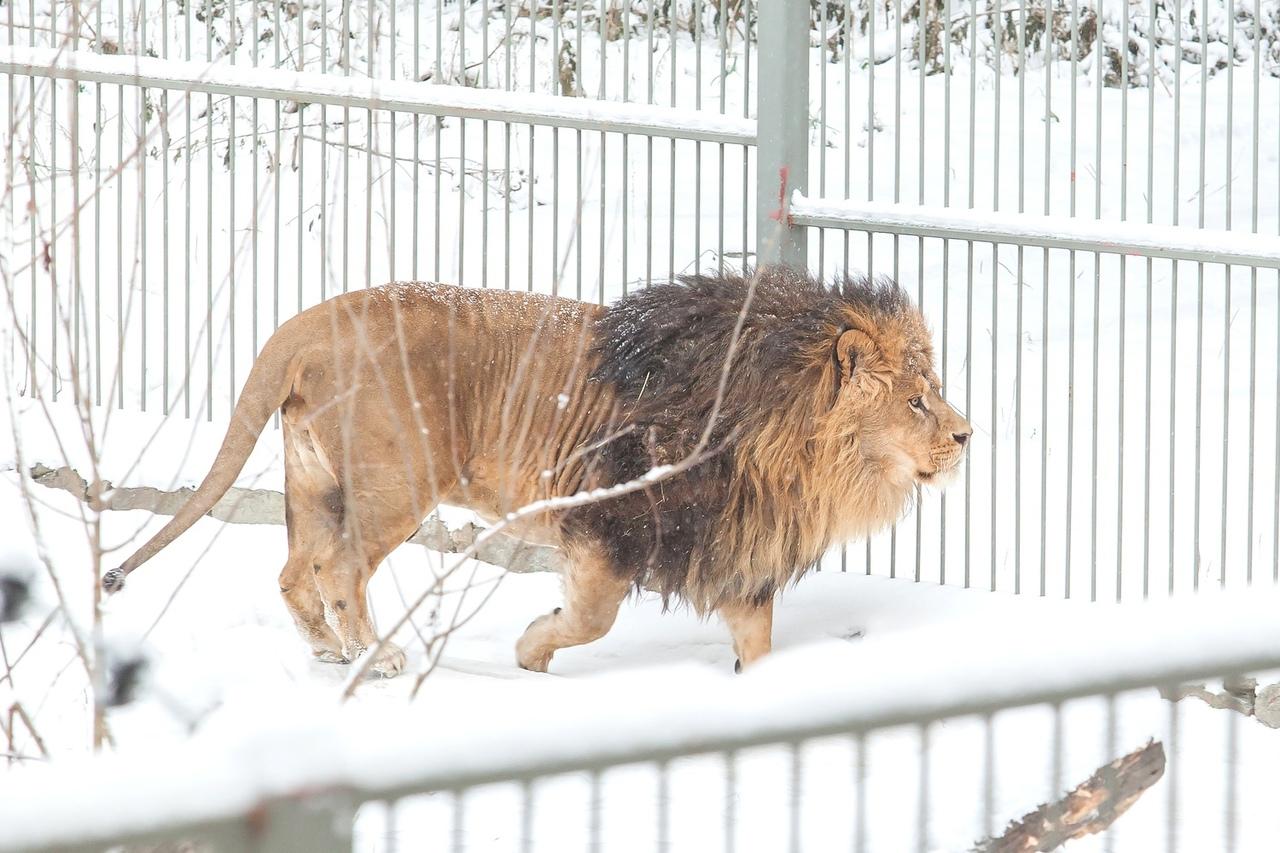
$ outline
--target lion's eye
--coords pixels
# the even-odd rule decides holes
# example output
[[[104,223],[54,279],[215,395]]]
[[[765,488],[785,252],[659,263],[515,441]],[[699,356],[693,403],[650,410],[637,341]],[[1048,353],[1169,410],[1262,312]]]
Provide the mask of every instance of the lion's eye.
[[[924,411],[924,406],[921,396],[916,396],[909,399],[909,404],[915,411]]]

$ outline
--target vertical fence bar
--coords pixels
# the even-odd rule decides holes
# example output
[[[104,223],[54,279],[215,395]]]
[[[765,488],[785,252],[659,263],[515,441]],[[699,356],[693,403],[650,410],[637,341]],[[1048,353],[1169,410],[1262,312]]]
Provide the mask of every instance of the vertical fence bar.
[[[855,801],[854,806],[854,853],[866,853],[868,840],[867,824],[868,820],[867,798],[866,794],[868,769],[867,754],[868,741],[865,734],[858,734],[855,740],[856,758],[854,770]]]
[[[1116,514],[1117,518],[1116,535],[1115,596],[1117,603],[1122,600],[1124,553],[1124,487],[1125,377],[1126,333],[1127,257],[1121,254],[1118,260],[1120,272],[1118,286],[1119,311],[1118,324],[1117,415]],[[1129,5],[1127,1],[1122,8],[1122,38],[1124,47],[1121,52],[1120,69],[1121,106],[1120,183],[1120,220],[1125,221],[1128,217],[1128,158],[1129,68],[1128,63],[1130,39]]]
[[[919,116],[919,126],[915,140],[916,159],[915,170],[916,204],[924,206],[924,177],[925,173],[924,154],[924,77],[927,73],[928,45],[924,38],[928,36],[928,7],[922,0],[916,6],[915,29],[915,64],[919,79],[919,89],[915,109]],[[915,491],[915,581],[919,583],[923,568],[922,559],[924,531],[924,490],[916,484]],[[924,239],[920,238],[915,243],[915,303],[924,311]],[[897,268],[897,237],[893,241],[893,279],[900,280]]]
[[[603,806],[601,772],[592,772],[589,777],[589,795],[588,820],[588,850],[592,853],[598,853],[603,849],[602,832],[602,816]]]
[[[944,35],[943,71],[944,75],[944,101],[942,126],[943,140],[943,207],[950,207],[951,201],[950,195],[952,179],[951,162],[951,83],[952,79],[951,50],[952,40],[949,35]],[[942,244],[942,312],[941,335],[941,374],[944,387],[948,385],[950,282],[949,278],[951,240],[943,239]],[[939,583],[946,584],[946,568],[947,538],[946,533],[947,501],[945,492],[939,499]],[[952,17],[951,0],[945,0],[942,10],[942,16],[947,28]],[[924,176],[922,171],[920,178],[922,185]]]
[[[235,158],[236,136],[236,95],[230,95],[227,102],[228,130],[226,153],[224,163],[227,173],[228,200],[227,241],[227,265],[226,276],[228,297],[227,301],[228,355],[228,402],[227,411],[230,412],[236,401],[236,280],[235,275],[237,248],[235,217],[235,195],[236,181]],[[234,35],[236,20],[235,0],[231,4],[230,26],[232,30],[231,48],[229,55],[231,66],[236,64],[237,42]],[[144,275],[143,303],[144,307],[143,339],[144,385],[143,393],[145,396],[145,343],[146,339],[145,306],[145,279]],[[145,212],[145,198],[142,207]],[[145,236],[145,223],[142,231]]]
[[[967,207],[971,210],[975,207],[976,171],[976,156],[977,28],[977,0],[971,0],[969,36],[970,68],[968,134],[968,160]],[[964,536],[964,588],[970,588],[972,579],[971,569],[972,547],[972,451],[964,457],[964,515],[965,519]],[[974,266],[974,242],[970,239],[966,244],[966,349],[971,350],[973,346]],[[967,417],[972,416],[973,360],[967,352],[964,359],[965,381],[965,413]]]
[[[790,761],[788,809],[789,815],[789,850],[793,853],[799,853],[803,852],[801,813],[803,789],[802,790],[803,764],[802,743],[790,743],[788,752]]]
[[[184,208],[184,268],[183,272],[184,292],[183,306],[184,318],[184,351],[182,386],[184,417],[189,419],[191,415],[191,381],[194,364],[191,333],[192,305],[192,173],[191,145],[192,141],[192,94],[186,91],[183,96],[185,128],[183,146],[185,201]],[[185,58],[190,60],[192,53],[191,28],[191,3],[184,5],[184,22]],[[279,125],[280,107],[277,101],[277,165],[279,162]],[[97,138],[100,147],[101,134],[99,127]],[[101,18],[99,14],[99,31],[101,34]],[[101,381],[99,376],[98,385],[101,393]],[[277,12],[277,32],[279,24],[279,16]]]
[[[1046,248],[1042,251],[1041,308],[1041,378],[1040,391],[1041,405],[1040,438],[1041,451],[1040,482],[1039,568],[1040,572],[1039,596],[1047,596],[1047,541],[1048,521],[1047,512],[1048,446],[1048,419],[1049,309],[1050,254]],[[1053,58],[1055,48],[1047,37],[1043,45],[1045,70],[1044,87],[1044,112],[1042,119],[1044,125],[1043,196],[1043,215],[1051,214],[1051,191],[1050,172],[1053,118],[1052,104]],[[1054,33],[1054,7],[1046,3],[1046,33]]]
[[[1099,344],[1101,285],[1101,253],[1094,251],[1093,256],[1094,274],[1092,345],[1091,411],[1092,415],[1090,448],[1091,452],[1090,505],[1090,602],[1097,601],[1098,575],[1098,534],[1098,424],[1099,394],[1098,389],[1099,367]],[[1094,194],[1095,200],[1094,219],[1101,219],[1102,182],[1102,106],[1104,86],[1104,62],[1099,60],[1100,42],[1095,45],[1096,79],[1094,161],[1093,168],[1095,176]]]
[[[1226,586],[1227,537],[1229,469],[1229,443],[1231,414],[1230,389],[1232,303],[1232,267],[1228,264],[1223,267],[1224,286],[1223,335],[1223,416],[1221,462],[1221,505],[1219,521],[1219,585]],[[1236,13],[1232,6],[1226,15],[1228,30],[1227,42],[1231,55],[1226,68],[1226,125],[1224,211],[1225,217],[1224,228],[1229,231],[1232,227],[1232,198],[1234,135],[1234,108],[1235,27]]]
[[[983,718],[982,823],[982,835],[989,838],[995,829],[995,801],[996,773],[995,754],[996,750],[993,718],[989,714]]]
[[[759,78],[757,86],[757,186],[756,190],[757,254],[760,267],[775,265],[803,268],[807,262],[807,245],[805,231],[791,226],[788,218],[789,194],[793,188],[808,189],[809,8],[807,3],[774,2],[759,4]]]
[[[465,790],[454,791],[452,798],[452,811],[450,824],[451,830],[450,849],[451,853],[462,853],[466,846],[465,820],[466,814]]]
[[[1170,261],[1170,349],[1169,413],[1170,429],[1168,454],[1169,460],[1169,490],[1168,511],[1169,525],[1168,548],[1168,592],[1171,596],[1175,590],[1176,577],[1175,548],[1175,504],[1177,432],[1176,428],[1177,376],[1178,291],[1179,267],[1178,261]],[[1176,226],[1179,222],[1180,197],[1181,137],[1181,61],[1174,66],[1172,179],[1171,188],[1171,224]],[[1174,15],[1174,43],[1181,43],[1182,36],[1181,21],[1181,0],[1175,0]]]
[[[737,765],[737,752],[726,752],[724,756],[725,768],[724,837],[724,853],[734,853],[736,847]]]
[[[677,201],[676,196],[677,176],[677,140],[673,137],[668,140],[669,145],[668,176],[668,278],[674,278],[676,271],[676,221]],[[669,106],[673,108],[678,106],[679,59],[678,42],[678,9],[671,5],[666,10],[669,41],[670,61],[670,81]]]
[[[669,764],[664,761],[658,763],[656,768],[658,773],[656,807],[657,853],[664,853],[670,849],[670,797]]]
[[[990,421],[993,438],[998,433],[999,405],[998,397],[999,381],[999,244],[992,242],[991,296],[991,318],[990,347],[992,363]],[[995,51],[992,98],[993,113],[992,187],[991,191],[992,209],[997,212],[1000,208],[1001,99],[1002,51]],[[999,463],[998,442],[993,440],[991,447],[990,482],[990,591],[996,591],[998,580],[998,491],[997,487]],[[993,45],[1003,45],[1003,15],[995,14],[991,16]]]
[[[916,850],[920,853],[927,853],[930,848],[929,834],[930,796],[930,725],[926,723],[919,726],[919,772],[917,802]]]
[[[1072,586],[1073,526],[1074,497],[1073,490],[1075,479],[1074,459],[1075,443],[1075,393],[1067,393],[1065,514],[1064,525],[1064,567],[1063,596],[1070,599]],[[1075,217],[1077,206],[1077,171],[1078,89],[1079,38],[1080,34],[1078,0],[1071,0],[1071,86],[1069,120],[1069,171],[1071,178],[1069,185],[1069,215]],[[1067,358],[1068,388],[1074,390],[1076,360],[1075,345],[1076,315],[1076,251],[1070,250],[1068,264],[1068,353]]]
[[[1178,811],[1180,772],[1179,747],[1179,716],[1181,705],[1171,701],[1168,705],[1168,750],[1166,780],[1166,810],[1165,847],[1166,853],[1175,853],[1178,849],[1178,826],[1177,819]]]
[[[743,60],[744,64],[743,85],[743,117],[748,118],[751,104],[751,34],[752,0],[744,0],[742,17],[743,25]],[[742,264],[745,271],[750,256],[749,241],[749,229],[750,217],[748,209],[750,165],[750,147],[745,145],[742,147],[743,187],[742,246]],[[1280,561],[1277,561],[1277,571],[1280,571]]]
[[[96,405],[102,405],[101,340],[101,299],[102,295],[101,232],[102,158],[102,84],[94,83],[94,190],[93,194],[94,214],[94,309],[93,400]],[[98,2],[95,11],[96,34],[94,43],[100,55],[104,49],[102,35],[102,3]],[[14,92],[13,77],[9,76],[9,91],[10,127],[15,126],[12,113]],[[8,177],[11,186],[13,178],[13,151],[11,146],[8,155]],[[9,3],[10,42],[13,46],[12,13],[14,4]],[[190,124],[190,113],[188,108],[187,113],[188,137]],[[11,209],[8,221],[13,222]],[[9,200],[12,207],[12,193]]]
[[[827,177],[828,115],[827,70],[823,61],[819,78],[819,131],[818,150],[819,154],[817,190],[816,195],[827,197]],[[826,228],[817,229],[817,274],[820,279],[825,278],[825,260]],[[819,11],[819,39],[820,51],[825,55],[828,38],[828,27],[827,2],[822,2]]]
[[[1023,335],[1025,278],[1024,273],[1025,247],[1019,244],[1016,248],[1015,346],[1014,383],[1014,527],[1013,561],[1015,594],[1022,593],[1023,472],[1022,451],[1024,442],[1023,425],[1023,361],[1024,339]],[[1026,106],[1026,0],[1019,2],[1019,15],[1017,33],[1018,102],[1017,209],[1020,214],[1025,212]]]
[[[1258,271],[1256,267],[1250,270],[1250,326],[1248,452],[1247,507],[1246,584],[1252,584],[1253,574],[1255,506],[1255,456],[1257,353],[1257,289]],[[1252,194],[1251,199],[1251,233],[1257,234],[1259,221],[1259,147],[1261,134],[1260,111],[1261,27],[1260,16],[1255,10],[1253,36],[1252,146],[1251,157]],[[1280,460],[1272,460],[1275,467],[1280,469]]]
[[[1194,474],[1193,499],[1194,503],[1193,520],[1193,549],[1192,554],[1194,573],[1192,580],[1194,590],[1199,590],[1201,557],[1200,542],[1201,511],[1203,504],[1201,492],[1201,450],[1203,395],[1204,264],[1200,261],[1197,266],[1196,371],[1195,385]],[[1200,67],[1200,96],[1198,198],[1198,227],[1203,228],[1205,223],[1206,197],[1205,189],[1206,163],[1207,67],[1203,62]],[[1207,28],[1208,0],[1203,0],[1201,5],[1200,26],[1200,42],[1201,56],[1207,56],[1208,32]]]
[[[530,853],[533,849],[533,782],[527,781],[521,784],[520,793],[519,834],[519,853]]]
[[[1150,522],[1152,459],[1151,443],[1153,329],[1153,295],[1154,279],[1153,260],[1149,257],[1146,261],[1145,315],[1144,442],[1143,479],[1143,518],[1147,520],[1144,529],[1143,543],[1142,596],[1144,600],[1150,596],[1150,547],[1153,526]],[[1147,132],[1147,224],[1154,222],[1154,166],[1155,156],[1154,137],[1156,68],[1154,63],[1155,51],[1156,0],[1150,0],[1148,11],[1148,66],[1147,85],[1148,89]]]

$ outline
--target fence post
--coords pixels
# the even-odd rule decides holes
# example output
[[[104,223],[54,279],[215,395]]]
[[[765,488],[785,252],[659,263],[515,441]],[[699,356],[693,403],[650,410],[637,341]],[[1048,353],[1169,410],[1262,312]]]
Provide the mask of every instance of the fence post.
[[[804,0],[759,0],[757,31],[758,46],[756,247],[757,265],[761,268],[777,264],[799,268],[807,267],[806,229],[792,225],[789,213],[790,194],[794,188],[808,189],[809,81],[809,24],[810,4]]]
[[[281,798],[266,805],[261,813],[254,818],[251,850],[255,853],[290,853],[295,850],[310,853],[351,853],[353,846],[352,824],[354,820],[355,808],[349,798],[339,792],[327,795],[319,794],[303,798]]]

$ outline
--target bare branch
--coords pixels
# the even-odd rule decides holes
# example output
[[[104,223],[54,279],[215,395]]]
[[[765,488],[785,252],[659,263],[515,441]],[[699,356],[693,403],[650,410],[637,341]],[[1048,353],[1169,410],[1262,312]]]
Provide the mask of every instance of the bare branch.
[[[1012,823],[1000,837],[987,839],[972,847],[972,853],[1041,853],[1057,849],[1068,841],[1104,831],[1149,788],[1162,777],[1167,762],[1161,742],[1151,740],[1147,745],[1102,767],[1060,801],[1043,805]]]

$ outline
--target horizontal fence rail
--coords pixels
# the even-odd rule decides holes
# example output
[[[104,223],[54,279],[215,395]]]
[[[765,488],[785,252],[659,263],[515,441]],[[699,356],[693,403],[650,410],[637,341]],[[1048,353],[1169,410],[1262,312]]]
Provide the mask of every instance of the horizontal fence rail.
[[[545,682],[521,692],[517,705],[504,703],[498,692],[484,710],[435,703],[426,708],[377,706],[377,730],[361,725],[361,716],[320,710],[304,725],[269,719],[241,744],[224,744],[216,755],[198,745],[164,756],[165,767],[199,767],[178,785],[145,762],[124,754],[66,768],[49,767],[0,783],[0,853],[87,850],[106,844],[175,839],[192,832],[249,843],[270,819],[274,803],[297,811],[310,801],[317,807],[311,821],[329,822],[367,800],[390,800],[430,791],[457,792],[492,783],[535,780],[557,774],[602,771],[617,766],[806,741],[1023,707],[1280,667],[1280,594],[1225,595],[1215,600],[1153,603],[1142,608],[1093,613],[1084,632],[1073,614],[968,629],[955,637],[944,624],[911,639],[917,651],[938,644],[906,670],[889,650],[894,639],[797,650],[740,679],[716,678],[701,668],[668,668],[627,675],[627,690],[610,690],[608,676],[560,688]],[[670,694],[669,700],[637,708],[632,692],[636,686]],[[1073,639],[1059,646],[1051,666],[1043,658],[1043,642],[1064,631]],[[324,746],[305,760],[283,760],[301,741]],[[964,676],[974,660],[983,660],[980,679]],[[1027,642],[1008,644],[1008,630],[1017,630]]]
[[[1280,269],[1280,237],[1266,235],[1130,222],[1099,221],[1073,217],[1007,213],[923,206],[913,204],[810,198],[796,190],[788,210],[794,225],[902,235],[926,238],[938,238],[1101,253]]]
[[[755,121],[721,114],[623,102],[602,101],[532,93],[518,93],[458,86],[229,65],[222,63],[185,63],[139,56],[101,55],[92,52],[10,47],[0,49],[0,73],[85,82],[149,87],[195,93],[249,97],[333,106],[494,121],[602,132],[623,133],[717,143],[754,145],[756,135]]]

